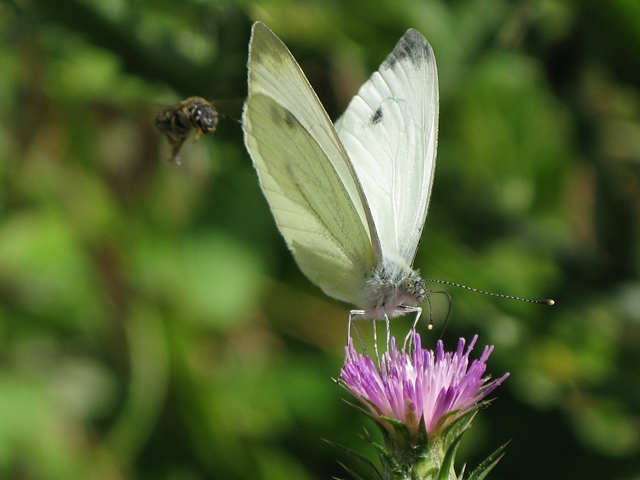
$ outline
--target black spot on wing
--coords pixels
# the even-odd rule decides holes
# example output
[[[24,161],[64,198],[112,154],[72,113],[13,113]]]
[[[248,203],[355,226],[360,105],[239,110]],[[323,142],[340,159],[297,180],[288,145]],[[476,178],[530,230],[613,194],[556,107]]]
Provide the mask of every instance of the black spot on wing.
[[[289,129],[293,129],[297,127],[299,122],[297,120],[289,111],[287,111],[284,117],[284,122]]]
[[[299,127],[299,122],[292,113],[288,110],[278,106],[274,102],[271,106],[270,112],[271,118],[274,123],[278,125],[284,125],[288,130],[292,130]]]
[[[431,48],[423,35],[414,29],[410,29],[405,34],[397,43],[392,53],[386,59],[381,66],[381,69],[387,69],[391,68],[399,61],[409,60],[415,68],[419,68],[425,61],[433,56]]]
[[[371,124],[375,125],[381,122],[383,118],[383,114],[382,107],[378,107],[372,116],[370,120]]]

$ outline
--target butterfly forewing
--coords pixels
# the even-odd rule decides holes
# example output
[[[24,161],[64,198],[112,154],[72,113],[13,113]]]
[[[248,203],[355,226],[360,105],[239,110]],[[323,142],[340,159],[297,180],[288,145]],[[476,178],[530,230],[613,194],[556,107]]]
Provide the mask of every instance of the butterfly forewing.
[[[266,94],[297,117],[300,123],[312,136],[326,155],[341,179],[367,231],[373,222],[371,214],[367,208],[361,188],[343,146],[338,137],[334,127],[325,110],[300,67],[285,45],[269,28],[257,21],[253,27],[249,50],[249,95],[260,93]],[[372,240],[374,252],[380,255],[380,246],[375,231],[369,236]]]
[[[249,73],[249,92],[243,115],[245,142],[258,172],[261,186],[276,220],[278,226],[302,271],[329,295],[351,303],[358,303],[365,284],[375,265],[374,252],[366,218],[367,213],[343,148],[327,115],[296,62],[281,41],[262,24],[255,24],[250,46]]]
[[[393,51],[380,67],[360,89],[336,125],[339,134],[362,186],[382,247],[384,259],[401,257],[408,266],[412,264],[426,217],[435,168],[438,114],[438,88],[436,64],[432,49],[424,37],[416,30],[409,30],[400,40]]]

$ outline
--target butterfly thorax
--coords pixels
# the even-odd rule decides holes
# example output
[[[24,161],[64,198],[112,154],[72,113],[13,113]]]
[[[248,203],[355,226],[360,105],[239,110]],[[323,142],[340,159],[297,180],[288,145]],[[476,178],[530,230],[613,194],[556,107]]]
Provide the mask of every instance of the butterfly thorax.
[[[415,306],[424,301],[426,294],[425,281],[417,272],[413,270],[404,262],[384,262],[386,264],[375,268],[365,287],[363,304],[365,312],[361,318],[370,318],[383,319],[385,313],[390,318],[405,314],[406,310],[401,306]]]

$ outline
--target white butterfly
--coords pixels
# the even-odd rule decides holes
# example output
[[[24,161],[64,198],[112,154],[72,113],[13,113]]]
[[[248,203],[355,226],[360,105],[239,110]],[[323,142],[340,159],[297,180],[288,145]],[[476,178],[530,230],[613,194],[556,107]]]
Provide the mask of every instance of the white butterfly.
[[[434,176],[438,121],[438,83],[434,54],[426,39],[416,30],[408,30],[380,67],[360,89],[334,127],[299,65],[282,41],[262,23],[255,22],[249,47],[248,76],[248,94],[243,113],[244,139],[277,224],[300,269],[328,295],[360,307],[351,311],[350,318],[388,319],[409,312],[422,312],[417,306],[427,295],[424,280],[411,268],[425,220]]]

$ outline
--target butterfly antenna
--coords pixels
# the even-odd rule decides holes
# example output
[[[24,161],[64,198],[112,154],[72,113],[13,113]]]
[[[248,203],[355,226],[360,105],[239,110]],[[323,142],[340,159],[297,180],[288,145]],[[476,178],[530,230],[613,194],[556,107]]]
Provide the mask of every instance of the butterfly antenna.
[[[429,295],[427,295],[426,298],[428,304],[429,316],[428,330],[432,330],[434,328],[433,315],[433,311],[432,306],[431,299]],[[430,291],[429,293],[435,293]]]
[[[440,333],[439,339],[441,340],[451,315],[452,309],[452,300],[451,296],[448,292],[439,290],[430,290],[428,294],[444,294],[448,299],[448,309],[446,317]],[[432,320],[431,309],[431,301],[429,296],[427,296],[427,301],[429,305],[430,313],[430,319],[428,327],[429,330],[433,329],[434,325]]]
[[[529,299],[510,295],[494,293],[478,289],[464,285],[453,282],[438,280],[429,279],[425,282],[431,282],[455,287],[464,289],[478,293],[490,296],[506,299],[521,301],[523,302],[550,306],[555,304],[555,301],[551,299]],[[432,293],[447,293],[438,291]]]

